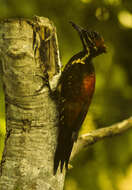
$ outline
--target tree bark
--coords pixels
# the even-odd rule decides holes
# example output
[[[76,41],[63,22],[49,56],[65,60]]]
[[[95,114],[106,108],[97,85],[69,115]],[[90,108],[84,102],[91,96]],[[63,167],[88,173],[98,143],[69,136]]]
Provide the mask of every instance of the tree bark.
[[[52,94],[57,84],[57,81],[60,75],[60,61],[55,27],[49,19],[35,16],[32,20],[24,19],[11,19],[0,21],[0,58],[2,63],[3,73],[3,82],[5,95],[6,111],[6,127],[7,131],[5,147],[1,165],[0,190],[62,190],[64,182],[65,172],[61,173],[59,171],[54,177],[53,172],[53,166],[54,154],[56,146],[58,115],[56,102]]]

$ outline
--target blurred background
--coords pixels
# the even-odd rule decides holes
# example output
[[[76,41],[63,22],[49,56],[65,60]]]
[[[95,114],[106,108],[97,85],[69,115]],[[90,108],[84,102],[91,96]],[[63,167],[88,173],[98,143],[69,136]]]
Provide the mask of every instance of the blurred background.
[[[75,32],[69,23],[70,19],[83,27],[100,32],[104,38],[109,51],[93,60],[96,71],[96,89],[90,109],[82,128],[81,134],[97,128],[105,127],[127,118],[132,115],[132,35],[132,0],[59,0],[25,0],[21,1],[15,0],[0,0],[0,18],[21,17],[31,18],[35,15],[47,17],[53,21],[56,25],[62,64],[65,65],[72,56],[81,50],[81,43],[76,31]],[[73,167],[67,174],[65,184],[65,190],[132,190],[132,131],[129,131],[120,136],[110,138],[101,141],[83,150],[72,162]],[[3,148],[3,140],[5,133],[4,98],[1,82],[0,85],[0,155]]]

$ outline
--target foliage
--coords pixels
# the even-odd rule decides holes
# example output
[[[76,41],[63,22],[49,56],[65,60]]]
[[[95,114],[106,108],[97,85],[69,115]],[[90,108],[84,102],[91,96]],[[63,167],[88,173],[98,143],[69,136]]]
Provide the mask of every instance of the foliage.
[[[94,62],[96,69],[96,90],[89,113],[83,126],[83,130],[80,132],[86,132],[93,129],[110,125],[115,122],[122,120],[130,116],[132,112],[131,100],[132,88],[131,86],[132,82],[132,69],[131,58],[132,40],[131,36],[132,24],[132,1],[128,0],[127,1],[117,0],[71,0],[52,1],[50,0],[27,1],[25,0],[21,1],[13,0],[12,1],[6,0],[1,0],[0,13],[1,18],[6,17],[31,17],[34,15],[38,15],[48,17],[54,22],[57,28],[62,62],[64,66],[68,60],[72,56],[81,49],[81,44],[77,35],[68,22],[69,20],[73,20],[76,23],[87,28],[97,30],[103,35],[108,47],[108,53],[96,58]],[[67,178],[65,186],[65,190],[114,190],[130,190],[132,186],[131,182],[132,164],[132,133],[129,132],[119,137],[115,137],[98,143],[88,148],[88,150],[83,150],[76,158],[73,163],[74,168],[68,172]],[[1,118],[3,118],[4,109],[3,107],[0,111]],[[4,134],[3,130],[4,123],[3,125],[1,120],[1,133]],[[1,97],[3,93],[0,91]]]

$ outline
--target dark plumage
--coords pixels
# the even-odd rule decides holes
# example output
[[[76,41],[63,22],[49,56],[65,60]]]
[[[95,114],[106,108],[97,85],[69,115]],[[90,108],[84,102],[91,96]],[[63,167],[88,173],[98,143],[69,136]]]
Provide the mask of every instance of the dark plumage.
[[[65,67],[59,82],[58,88],[60,91],[60,117],[59,126],[58,143],[55,154],[54,163],[54,173],[55,175],[60,162],[60,168],[62,173],[63,166],[65,162],[66,169],[68,169],[68,164],[70,156],[74,143],[77,139],[79,130],[85,118],[88,111],[89,106],[91,102],[94,91],[95,85],[95,73],[94,68],[92,62],[92,58],[106,51],[103,38],[96,32],[90,32],[81,28],[72,22],[71,22],[73,27],[77,30],[81,39],[83,46],[83,50],[71,58]]]

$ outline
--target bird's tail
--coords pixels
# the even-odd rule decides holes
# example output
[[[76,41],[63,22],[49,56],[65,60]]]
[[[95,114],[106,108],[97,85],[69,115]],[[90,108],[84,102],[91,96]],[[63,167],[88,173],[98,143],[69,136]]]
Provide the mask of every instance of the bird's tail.
[[[58,143],[55,154],[54,161],[54,175],[55,175],[59,166],[60,163],[60,169],[62,173],[62,171],[65,163],[65,168],[68,169],[68,164],[70,156],[74,142],[73,138],[72,137],[72,132],[68,132],[70,133],[64,131],[60,131],[59,134],[58,139]],[[65,128],[61,129],[64,130],[65,130]]]

